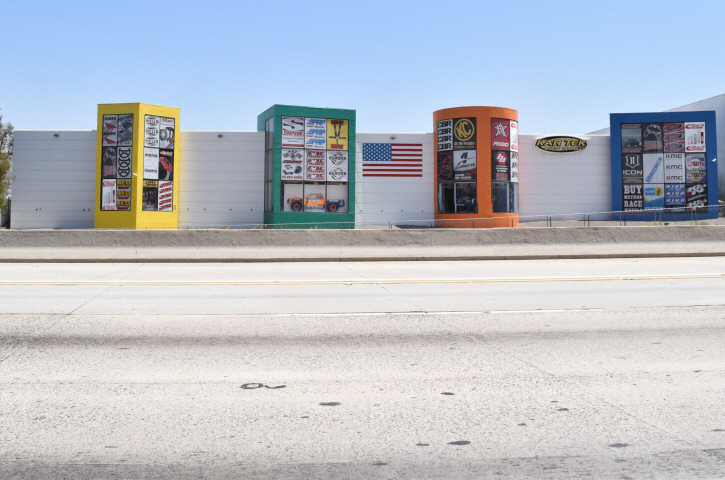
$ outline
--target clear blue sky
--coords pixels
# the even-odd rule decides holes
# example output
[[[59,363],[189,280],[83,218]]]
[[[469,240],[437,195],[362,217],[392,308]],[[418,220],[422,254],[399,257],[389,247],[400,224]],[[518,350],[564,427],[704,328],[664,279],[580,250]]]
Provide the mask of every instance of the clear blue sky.
[[[3,1],[0,34],[4,46],[0,79],[0,112],[19,129],[94,129],[97,103],[143,102],[180,107],[182,130],[256,130],[256,116],[274,103],[357,109],[358,132],[431,132],[433,110],[466,105],[492,105],[517,109],[522,133],[583,133],[607,126],[610,112],[660,111],[725,93],[725,0],[677,1],[456,1],[301,1],[37,1]]]

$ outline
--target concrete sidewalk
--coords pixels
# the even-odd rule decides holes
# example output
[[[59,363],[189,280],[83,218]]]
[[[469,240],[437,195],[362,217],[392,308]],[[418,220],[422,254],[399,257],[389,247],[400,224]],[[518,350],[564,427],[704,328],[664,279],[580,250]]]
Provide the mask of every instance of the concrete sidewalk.
[[[515,229],[355,230],[182,230],[160,231],[104,230],[0,230],[0,262],[275,262],[423,260],[483,260],[650,257],[725,256],[725,226],[668,226],[664,227],[612,227]]]

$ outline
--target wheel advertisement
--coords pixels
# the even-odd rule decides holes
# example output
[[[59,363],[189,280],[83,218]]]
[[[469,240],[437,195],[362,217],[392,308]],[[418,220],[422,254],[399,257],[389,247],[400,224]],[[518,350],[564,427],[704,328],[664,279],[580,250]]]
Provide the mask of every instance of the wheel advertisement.
[[[326,167],[326,180],[329,182],[348,182],[348,151],[327,151],[326,154],[327,158]]]
[[[302,181],[304,176],[303,171],[303,167],[305,152],[303,149],[281,149],[281,180]]]

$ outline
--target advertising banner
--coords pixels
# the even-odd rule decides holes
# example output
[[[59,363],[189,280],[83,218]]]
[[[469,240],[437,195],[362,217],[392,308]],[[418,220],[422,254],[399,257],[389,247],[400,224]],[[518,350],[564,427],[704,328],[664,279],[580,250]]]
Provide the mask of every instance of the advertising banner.
[[[684,153],[664,153],[664,160],[665,183],[670,184],[681,183],[685,183]]]
[[[158,181],[158,211],[173,211],[173,182],[169,181]]]
[[[118,145],[118,120],[116,115],[104,115],[103,118],[102,142],[102,146],[114,146]]]
[[[303,147],[305,142],[304,137],[305,139],[304,119],[301,117],[282,117],[282,147]]]
[[[509,150],[510,148],[511,133],[510,131],[511,121],[506,119],[499,119],[495,118],[491,120],[491,134],[492,148],[496,150]]]
[[[119,146],[131,146],[133,142],[133,114],[123,114],[117,116],[118,122],[118,135],[117,137]]]
[[[453,126],[453,150],[476,150],[476,120],[475,116],[470,118],[466,118],[454,119]]]
[[[476,150],[457,150],[453,152],[453,159],[454,181],[476,181]]]
[[[327,123],[326,119],[316,118],[305,118],[305,141],[304,146],[305,148],[320,149],[326,149],[326,129]]]
[[[116,210],[116,179],[103,179],[102,182],[101,210]]]
[[[685,135],[684,124],[681,122],[676,122],[674,123],[663,123],[663,129],[664,151],[666,153],[675,153],[684,152],[685,144]]]
[[[332,150],[348,150],[349,128],[348,120],[327,119],[327,149]]]
[[[518,132],[518,122],[512,120],[510,123],[510,135],[511,139],[510,146],[510,150],[518,152],[519,137]]]
[[[453,149],[453,119],[445,119],[437,122],[437,139],[438,151],[447,151]]]
[[[706,152],[705,122],[685,122],[685,152]]]
[[[168,181],[173,180],[174,152],[173,150],[159,149],[159,167],[158,178],[161,180],[166,180]]]
[[[665,184],[665,207],[683,207],[686,205],[685,186],[684,184]]]
[[[623,183],[643,183],[643,162],[641,153],[622,153],[622,179]]]
[[[142,203],[142,211],[158,211],[158,180],[143,180]]]
[[[159,172],[159,148],[152,148],[144,147],[144,171],[143,178],[157,180]]]
[[[144,136],[144,146],[149,147],[159,147],[159,130],[160,118],[155,116],[145,115]]]
[[[491,170],[492,174],[492,181],[501,182],[509,182],[509,173],[510,159],[508,151],[498,151],[494,150],[492,153],[492,166]]]
[[[662,153],[657,154],[645,153],[643,156],[644,183],[651,184],[664,184],[664,157]]]
[[[305,155],[305,149],[281,149],[281,180],[292,180],[303,181],[303,166]]]
[[[118,147],[117,152],[118,157],[117,164],[117,179],[130,179],[132,174],[132,148],[127,146],[122,147]]]
[[[658,208],[664,208],[664,184],[644,184],[644,205],[645,209]]]
[[[102,178],[107,179],[115,179],[117,175],[116,169],[117,167],[117,147],[102,147]]]
[[[437,159],[437,170],[438,182],[444,182],[453,181],[453,160],[451,152],[438,152]]]
[[[325,172],[326,156],[325,150],[305,150],[306,155],[305,170],[305,180],[310,181],[318,181],[323,182],[326,178]]]
[[[160,117],[159,132],[159,147],[166,149],[173,149],[175,141],[175,120],[171,118]]]
[[[642,124],[621,124],[621,137],[622,153],[642,153]]]
[[[514,183],[518,183],[518,157],[519,153],[513,150],[510,154],[510,182]]]
[[[348,182],[348,151],[326,151],[327,163],[326,167],[327,175],[327,181],[334,182]]]
[[[707,192],[707,187],[706,183],[701,185],[686,185],[686,204],[688,208],[697,207],[705,207],[708,205]]]
[[[706,183],[706,171],[707,165],[705,153],[685,153],[685,173],[686,183]]]
[[[623,186],[623,211],[629,211],[642,210],[644,207],[644,188],[642,184],[628,184]]]
[[[663,138],[662,123],[642,123],[643,137],[643,153],[663,153]]]
[[[131,179],[121,179],[117,181],[117,193],[116,210],[123,211],[130,211],[131,197]]]

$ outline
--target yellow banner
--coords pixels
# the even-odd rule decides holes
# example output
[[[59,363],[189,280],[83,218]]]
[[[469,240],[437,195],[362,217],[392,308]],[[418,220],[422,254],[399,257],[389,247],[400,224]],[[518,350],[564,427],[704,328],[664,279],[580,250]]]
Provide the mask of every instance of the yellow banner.
[[[345,120],[327,119],[327,150],[348,150],[349,130],[349,121]]]

